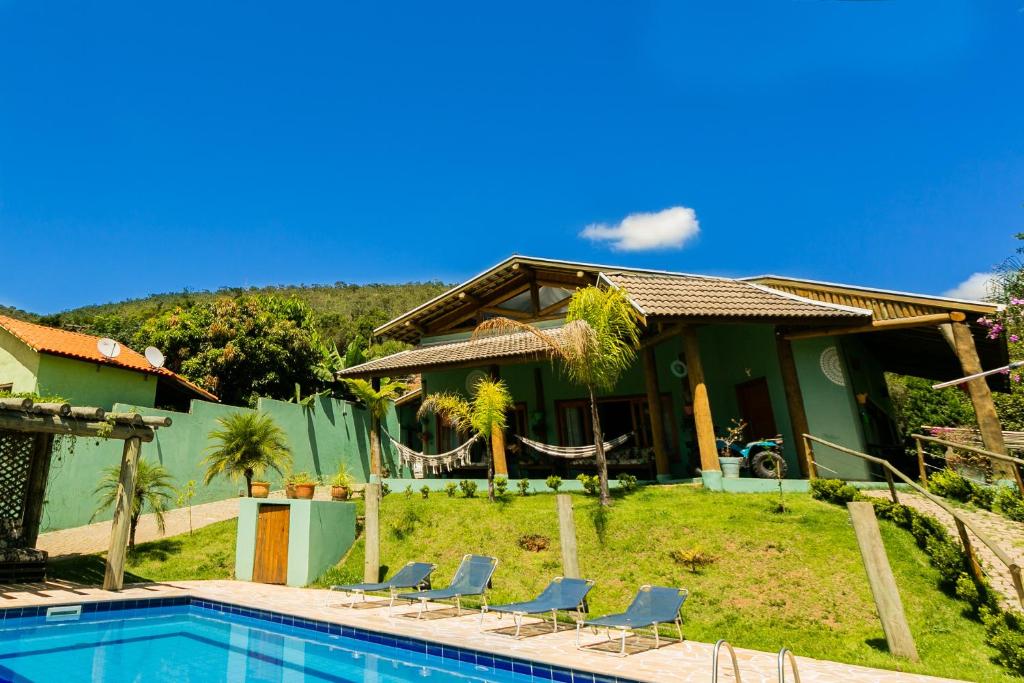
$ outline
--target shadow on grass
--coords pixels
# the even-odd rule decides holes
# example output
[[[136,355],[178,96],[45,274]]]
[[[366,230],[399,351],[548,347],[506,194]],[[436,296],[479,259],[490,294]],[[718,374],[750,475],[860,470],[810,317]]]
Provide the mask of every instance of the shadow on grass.
[[[104,558],[98,555],[79,555],[77,556],[67,556],[63,558],[50,561],[47,568],[47,579],[73,582],[86,585],[103,585],[105,566]],[[139,583],[150,582],[148,578],[134,574],[126,570],[124,577],[125,583]]]
[[[877,651],[888,654],[890,652],[888,644],[885,638],[870,638],[865,640],[865,644],[871,648]]]

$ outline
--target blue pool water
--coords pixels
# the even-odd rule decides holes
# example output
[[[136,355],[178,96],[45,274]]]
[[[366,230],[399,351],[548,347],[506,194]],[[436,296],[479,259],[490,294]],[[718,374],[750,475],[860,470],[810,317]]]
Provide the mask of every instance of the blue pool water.
[[[397,683],[406,681],[518,683],[545,681],[605,682],[605,678],[550,667],[406,639],[390,639],[370,632],[307,621],[290,623],[287,617],[231,608],[219,603],[181,604],[88,612],[75,621],[47,623],[45,617],[17,615],[8,611],[0,627],[0,681],[27,682],[170,682],[242,681],[283,683],[298,681]]]

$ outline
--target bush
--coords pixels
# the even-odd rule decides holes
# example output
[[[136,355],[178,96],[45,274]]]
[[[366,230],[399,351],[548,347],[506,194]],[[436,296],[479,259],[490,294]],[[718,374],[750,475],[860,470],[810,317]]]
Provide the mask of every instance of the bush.
[[[508,486],[508,481],[507,477],[502,476],[498,476],[493,479],[496,496],[502,497],[506,494]]]
[[[458,485],[454,482],[450,482],[445,485],[444,489],[448,497],[455,497],[456,493],[458,489]]]
[[[519,491],[522,496],[527,496],[529,492],[530,486],[530,482],[528,478],[524,478],[518,481],[517,486]]]
[[[387,496],[391,491],[390,487],[387,482],[382,481],[380,485],[381,497]]]
[[[618,477],[619,489],[626,493],[630,493],[634,491],[639,487],[637,477],[630,474],[623,474]]]
[[[988,642],[998,653],[995,658],[997,662],[1019,675],[1024,675],[1024,621],[1020,616],[1010,612],[995,612],[987,609],[982,611],[982,620],[986,628]]]
[[[810,481],[810,488],[812,496],[817,499],[826,502],[843,505],[848,502],[856,501],[859,497],[859,493],[856,488],[837,479],[814,479]]]
[[[556,492],[557,492],[560,487],[562,483],[562,478],[556,475],[550,475],[546,480],[546,485],[551,489]]]
[[[420,492],[423,499],[428,499],[430,494],[430,490],[429,486],[425,485],[420,489]]]
[[[595,495],[598,493],[600,486],[600,481],[598,476],[594,475],[581,474],[577,475],[577,480],[581,483],[585,492],[589,495]]]
[[[405,488],[403,492],[405,496],[405,497],[409,498],[412,497],[413,493],[413,489],[411,484]]]
[[[520,537],[517,542],[519,547],[530,552],[539,552],[548,548],[550,544],[550,539],[545,536],[537,534],[528,534]]]
[[[1024,499],[1019,492],[1012,488],[1004,486],[1000,486],[994,495],[993,508],[1013,521],[1024,522]]]
[[[699,546],[695,546],[686,550],[672,550],[669,554],[671,559],[678,564],[688,566],[691,572],[696,574],[704,568],[714,563],[715,558],[705,551]]]
[[[962,502],[967,502],[971,500],[975,485],[953,470],[946,468],[928,477],[928,487],[929,491],[939,496]]]
[[[478,486],[475,482],[468,480],[463,480],[458,484],[465,498],[471,498],[475,497]]]

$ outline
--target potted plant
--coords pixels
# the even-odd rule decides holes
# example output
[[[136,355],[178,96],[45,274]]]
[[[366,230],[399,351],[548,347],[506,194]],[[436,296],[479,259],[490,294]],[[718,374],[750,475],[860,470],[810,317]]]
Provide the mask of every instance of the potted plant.
[[[735,479],[739,478],[740,468],[743,458],[736,455],[732,449],[732,445],[742,441],[746,425],[742,420],[733,419],[726,435],[717,440],[719,451],[719,460],[723,478]]]
[[[255,498],[267,498],[270,490],[270,483],[263,481],[253,481],[251,485],[251,495]]]
[[[316,478],[306,472],[300,472],[294,476],[294,485],[295,497],[298,499],[311,500],[314,496],[315,488],[318,482]]]
[[[289,468],[284,477],[284,488],[287,499],[292,499],[296,498],[295,491],[295,473]]]
[[[332,500],[339,501],[347,500],[350,496],[354,482],[353,477],[348,473],[344,464],[339,464],[338,470],[331,481],[331,494]]]

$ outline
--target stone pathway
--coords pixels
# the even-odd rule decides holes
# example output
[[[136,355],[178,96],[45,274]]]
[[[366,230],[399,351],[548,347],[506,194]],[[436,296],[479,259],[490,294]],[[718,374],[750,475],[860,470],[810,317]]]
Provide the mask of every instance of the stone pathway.
[[[495,655],[515,657],[606,675],[619,675],[648,683],[706,683],[710,680],[713,644],[689,641],[664,644],[659,649],[647,649],[626,657],[611,657],[591,649],[576,650],[573,628],[517,640],[493,631],[509,626],[509,619],[499,622],[494,614],[486,615],[481,633],[479,612],[465,612],[462,617],[414,619],[404,615],[417,611],[416,605],[402,605],[390,617],[387,609],[351,609],[337,606],[344,594],[312,589],[226,581],[187,581],[128,586],[120,593],[67,585],[40,585],[22,588],[6,587],[0,592],[0,608],[47,604],[79,604],[84,602],[168,597],[175,595],[192,595],[211,600],[362,628],[388,634],[414,637]],[[797,656],[801,679],[809,683],[938,683],[947,679],[856,666]],[[736,651],[743,683],[777,683],[776,654],[742,649]],[[720,669],[721,681],[736,681],[723,653]],[[584,631],[583,646],[600,644],[605,637]],[[431,609],[441,609],[442,605],[431,605]]]
[[[1024,567],[1024,523],[1016,522],[998,514],[987,511],[959,508],[968,523],[978,529],[995,543],[1020,566]],[[1004,608],[1024,611],[1013,584],[1011,576],[1005,564],[969,530],[971,541],[980,562],[993,587],[1002,596],[1001,603]],[[960,539],[953,517],[934,502],[917,493],[900,491],[898,495],[900,502],[940,521],[954,539]],[[866,497],[889,498],[889,490],[868,490],[862,492]]]
[[[111,529],[111,521],[104,521],[84,526],[40,534],[36,547],[49,553],[51,558],[69,555],[88,554],[107,551],[109,545]],[[157,540],[164,537],[187,533],[190,529],[187,508],[178,508],[165,513],[165,533],[160,534],[154,514],[141,515],[136,534],[137,543]],[[238,497],[224,500],[192,506],[192,528],[197,529],[218,522],[238,517],[239,512]],[[330,487],[317,487],[315,499],[325,500],[330,499]],[[284,491],[272,491],[269,498],[284,498]]]

